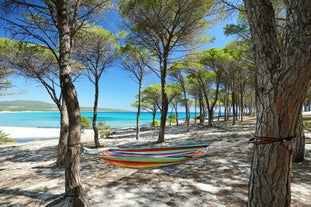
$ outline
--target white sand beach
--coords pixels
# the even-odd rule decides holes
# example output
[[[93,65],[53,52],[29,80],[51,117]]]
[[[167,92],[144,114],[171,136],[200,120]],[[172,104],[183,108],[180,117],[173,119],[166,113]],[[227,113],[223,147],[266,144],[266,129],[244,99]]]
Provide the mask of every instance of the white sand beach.
[[[0,130],[2,130],[12,138],[22,139],[23,138],[42,138],[40,139],[49,138],[58,138],[60,132],[58,128],[42,128],[22,127],[14,127],[0,126]]]
[[[192,143],[210,143],[209,149],[212,153],[203,158],[187,162],[183,164],[165,168],[148,170],[136,170],[115,166],[98,159],[86,157],[81,157],[81,181],[86,191],[92,207],[110,206],[115,207],[149,206],[162,207],[174,206],[183,207],[193,206],[201,207],[228,206],[235,207],[246,206],[252,144],[244,143],[254,134],[255,119],[248,119],[244,122],[233,126],[229,123],[224,123],[219,127],[211,127],[196,125],[192,126],[190,132],[186,133],[184,126],[167,127],[165,145]],[[0,146],[0,206],[45,206],[64,192],[64,170],[55,166],[58,139],[48,139],[57,138],[59,133],[58,129],[7,127],[0,127],[1,130],[15,138],[40,138],[34,142],[13,143]],[[303,207],[310,207],[311,199],[311,134],[306,132],[306,150],[304,163],[293,164],[292,181],[292,206]],[[116,134],[111,138],[100,140],[103,148],[90,150],[99,151],[105,148],[120,146],[153,145],[158,135],[158,129],[143,130],[139,141],[135,141],[135,129],[128,128],[117,130]],[[93,147],[92,130],[87,130],[82,135],[82,143],[89,148]]]

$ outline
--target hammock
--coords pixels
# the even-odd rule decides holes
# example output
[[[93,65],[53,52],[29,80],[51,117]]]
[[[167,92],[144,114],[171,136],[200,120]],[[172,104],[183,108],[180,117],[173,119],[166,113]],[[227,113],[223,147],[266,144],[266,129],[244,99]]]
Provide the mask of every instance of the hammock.
[[[100,152],[96,153],[89,153],[85,151],[81,154],[84,156],[99,158],[105,161],[119,166],[138,169],[146,169],[164,167],[179,164],[190,160],[196,157],[200,157],[207,149],[208,144],[188,144],[190,145],[170,146],[159,147],[147,148],[115,148]]]

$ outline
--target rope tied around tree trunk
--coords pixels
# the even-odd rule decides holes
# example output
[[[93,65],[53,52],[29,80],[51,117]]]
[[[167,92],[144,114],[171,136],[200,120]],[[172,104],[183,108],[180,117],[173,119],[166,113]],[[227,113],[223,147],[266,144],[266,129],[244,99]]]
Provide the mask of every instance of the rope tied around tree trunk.
[[[269,137],[262,137],[256,136],[252,138],[249,141],[249,143],[252,143],[257,145],[262,144],[269,144],[277,142],[290,141],[296,137],[292,136],[283,138]]]
[[[74,143],[67,146],[72,147],[80,145],[82,148],[83,146],[83,144],[81,143]]]

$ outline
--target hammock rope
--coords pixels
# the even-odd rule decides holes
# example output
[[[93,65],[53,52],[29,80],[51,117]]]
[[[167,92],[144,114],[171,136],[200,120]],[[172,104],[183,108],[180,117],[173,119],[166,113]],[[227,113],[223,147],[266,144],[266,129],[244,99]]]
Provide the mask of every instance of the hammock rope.
[[[269,144],[277,142],[290,141],[296,137],[292,136],[283,138],[269,137],[262,137],[256,136],[252,138],[249,141],[249,143],[252,143],[257,145],[262,144]]]

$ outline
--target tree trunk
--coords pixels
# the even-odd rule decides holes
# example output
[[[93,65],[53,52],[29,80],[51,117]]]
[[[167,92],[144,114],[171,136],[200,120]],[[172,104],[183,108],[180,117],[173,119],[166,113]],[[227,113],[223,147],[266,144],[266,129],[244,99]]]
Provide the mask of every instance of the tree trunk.
[[[189,115],[190,117],[189,110],[189,106],[187,97],[187,93],[184,85],[183,83],[183,93],[185,102],[185,106],[186,120],[185,118],[186,126],[186,132],[189,132],[190,130],[190,119]]]
[[[253,150],[253,154],[251,172],[249,187],[248,206],[252,207],[253,206],[259,207],[266,206],[276,207],[283,206],[290,206],[291,196],[290,186],[291,178],[291,158],[292,142],[288,141],[290,142],[268,144],[262,145],[254,145]]]
[[[158,143],[161,143],[165,141],[164,139],[165,133],[166,124],[166,120],[168,109],[168,99],[166,91],[166,86],[162,84],[162,104],[161,117],[160,128],[159,132]]]
[[[256,127],[256,136],[264,138],[268,137],[282,139],[279,142],[263,144],[254,144],[250,179],[249,186],[249,195],[248,206],[276,206],[289,207],[291,202],[291,190],[290,192],[293,141],[290,139],[296,137],[296,128],[298,121],[298,116],[297,111],[299,111],[301,101],[295,101],[298,99],[294,95],[296,90],[289,90],[281,85],[280,87],[273,89],[269,89],[270,93],[269,93],[263,88],[261,92],[257,92],[257,109],[258,113]],[[257,84],[261,86],[262,82]],[[258,78],[259,81],[264,79]],[[288,101],[288,97],[292,98]]]
[[[198,122],[202,125],[204,125],[205,119],[205,108],[203,103],[203,99],[201,98],[197,101],[199,101],[200,112],[199,110],[200,116],[199,118],[200,122]]]
[[[136,140],[139,140],[140,136],[140,119],[141,107],[142,91],[142,79],[139,80],[139,84],[138,103],[137,111],[136,122]]]
[[[243,117],[244,119],[244,95],[242,91],[240,94],[240,119],[242,123],[244,121]]]
[[[297,138],[297,128],[302,105],[308,89],[311,76],[311,43],[309,35],[311,31],[311,28],[307,22],[311,22],[311,1],[307,0],[286,0],[285,9],[287,14],[285,31],[286,35],[285,39],[281,39],[278,33],[276,22],[275,12],[271,2],[267,0],[245,0],[245,6],[247,10],[256,62],[257,74],[256,104],[257,110],[256,137],[267,137],[278,138],[282,141],[264,144],[254,144],[250,179],[249,184],[249,193],[248,206],[268,206],[289,207],[291,203],[291,174],[293,143],[291,138]]]
[[[156,115],[156,111],[155,111],[153,112],[152,113],[152,126],[155,127],[155,121]]]
[[[213,122],[213,115],[211,111],[212,110],[213,110],[211,106],[210,108],[209,99],[207,93],[204,88],[204,94],[206,106],[208,114],[208,125],[211,126],[212,126]],[[204,110],[205,114],[204,112],[204,119],[205,121],[206,114],[206,110]]]
[[[97,115],[98,105],[99,89],[99,85],[98,81],[99,81],[98,75],[96,75],[95,80],[95,94],[94,101],[93,112],[93,116],[92,125],[94,133],[94,138],[95,148],[96,148],[100,147],[99,136],[99,134],[97,124]]]
[[[166,121],[168,109],[168,103],[169,105],[168,98],[166,88],[166,79],[167,67],[167,63],[168,53],[166,52],[164,52],[163,59],[163,65],[162,65],[160,60],[161,76],[161,86],[162,104],[161,115],[160,124],[160,128],[159,132],[158,143],[160,143],[164,142],[165,131],[166,125]]]
[[[67,151],[65,161],[65,197],[72,203],[68,203],[68,206],[73,206],[77,207],[82,206],[88,206],[88,203],[84,196],[86,195],[83,191],[80,178],[80,154],[81,126],[80,109],[79,105],[76,91],[71,78],[71,68],[70,59],[72,44],[71,34],[70,30],[68,13],[67,9],[68,5],[66,1],[61,0],[57,2],[57,12],[59,37],[60,49],[59,66],[60,64],[60,76],[61,90],[63,97],[65,100],[68,113],[69,123],[69,134],[67,142]]]
[[[197,99],[195,99],[195,108],[194,106],[195,111],[194,122],[196,125],[197,121]]]
[[[67,141],[69,134],[68,135],[69,129],[69,123],[67,110],[65,101],[62,98],[62,104],[60,108],[60,134],[58,146],[57,159],[57,166],[60,167],[64,167],[65,165],[65,159],[67,147]]]
[[[178,110],[177,105],[175,108],[174,106],[176,118],[175,119],[177,127],[179,125],[179,121],[177,120],[179,120],[178,115]]]
[[[172,119],[171,118],[173,113],[173,109],[172,107],[169,117],[170,117],[169,122],[169,126],[173,125],[172,124]]]
[[[297,136],[295,140],[294,139],[294,143],[295,149],[294,147],[293,162],[296,163],[302,162],[304,161],[305,143],[305,136],[304,131],[303,120],[302,113],[300,113],[299,121],[297,127],[297,132],[296,130]]]
[[[232,95],[231,93],[232,97],[232,125],[235,125],[236,123],[236,99],[235,90],[233,87],[232,91]]]
[[[214,114],[213,113],[213,108],[209,108],[208,111],[208,125],[211,126],[213,125]]]
[[[228,113],[229,109],[228,110],[229,106],[229,91],[228,93],[227,88],[225,88],[225,92],[224,103],[225,107],[224,105],[224,121],[228,121],[229,119],[229,111]]]
[[[140,138],[140,104],[137,110],[136,125],[136,140],[139,140]]]

